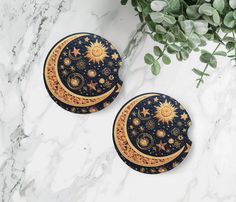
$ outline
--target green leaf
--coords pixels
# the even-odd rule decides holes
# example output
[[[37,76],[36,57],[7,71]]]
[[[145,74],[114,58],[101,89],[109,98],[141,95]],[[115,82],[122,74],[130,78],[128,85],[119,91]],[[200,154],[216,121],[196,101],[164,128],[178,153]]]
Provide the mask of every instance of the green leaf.
[[[150,65],[154,63],[155,62],[155,58],[153,57],[154,56],[149,53],[147,53],[144,58],[145,62],[145,63]]]
[[[121,4],[124,5],[126,5],[128,1],[129,0],[121,0]]]
[[[209,76],[209,74],[202,72],[202,71],[195,68],[193,68],[192,71],[196,74],[200,76]]]
[[[151,72],[152,70],[153,75],[158,75],[160,72],[160,68],[161,68],[159,63],[157,60],[152,64],[151,68]]]
[[[216,68],[217,66],[217,61],[215,57],[216,56],[212,56],[210,61],[209,64],[211,67]]]
[[[202,14],[209,16],[212,16],[216,10],[212,7],[211,8],[211,4],[206,3],[202,4],[199,8],[199,13]]]
[[[166,38],[169,43],[173,43],[175,41],[175,37],[174,34],[170,33],[172,32],[167,32],[166,34]]]
[[[155,29],[157,33],[165,34],[166,33],[166,29],[162,26],[158,24],[155,26]]]
[[[153,1],[152,1],[150,5],[152,10],[154,11],[158,11],[158,12],[163,10],[163,8],[167,6],[167,3],[165,1],[155,0]]]
[[[137,0],[131,0],[131,3],[133,7],[137,7],[138,5]]]
[[[220,23],[220,17],[218,12],[216,11],[214,12],[212,17],[214,22],[215,22],[215,24],[219,25]]]
[[[168,47],[169,51],[173,51],[173,53],[176,52],[180,51],[180,47],[174,44],[170,44]]]
[[[229,13],[228,12],[224,18],[224,21],[223,21],[226,26],[230,28],[231,28],[235,27],[236,23],[236,20],[234,18],[234,13],[235,12],[231,11]]]
[[[162,55],[162,51],[158,46],[154,46],[153,51],[156,56],[161,56]]]
[[[180,25],[183,30],[187,35],[193,32],[194,25],[192,20],[183,20],[185,21],[182,21],[181,20]]]
[[[164,19],[164,14],[159,12],[154,12],[150,13],[150,16],[153,22],[158,23],[162,23],[162,22]]]
[[[180,53],[183,60],[187,60],[189,56],[189,53],[183,49]]]
[[[198,11],[199,7],[199,5],[191,5],[193,6],[189,6],[186,10],[186,12],[189,18],[195,20],[199,18],[201,16]]]
[[[190,47],[190,48],[194,49],[198,47],[200,45],[201,41],[198,35],[193,33],[190,35],[189,34],[188,43]]]
[[[149,31],[155,32],[157,30],[155,28],[156,24],[154,22],[150,21],[147,22],[148,28],[151,30]]]
[[[171,59],[165,54],[163,54],[162,59],[163,63],[167,65],[169,65],[171,63]]]
[[[236,9],[233,13],[233,16],[236,21]]]
[[[227,42],[226,45],[226,49],[229,50],[229,51],[234,49],[235,47],[235,43],[230,41],[231,42]]]
[[[169,13],[175,13],[179,11],[181,7],[180,2],[179,0],[168,0],[168,6],[166,7],[166,11]]]
[[[201,54],[200,59],[201,62],[209,64],[212,56],[213,55],[207,52],[205,52]]]
[[[222,12],[225,7],[225,1],[223,0],[214,0],[213,5],[213,7],[219,11],[220,12]]]
[[[233,37],[232,37],[227,36],[223,38],[223,41],[228,42],[234,42],[235,41]]]
[[[163,40],[163,35],[161,34],[156,33],[154,36],[154,40],[159,42]]]
[[[175,17],[169,15],[165,15],[164,17],[164,21],[169,24],[172,25],[174,25],[176,22]]]
[[[227,53],[224,51],[218,51],[214,53],[214,55],[221,56],[227,56]]]

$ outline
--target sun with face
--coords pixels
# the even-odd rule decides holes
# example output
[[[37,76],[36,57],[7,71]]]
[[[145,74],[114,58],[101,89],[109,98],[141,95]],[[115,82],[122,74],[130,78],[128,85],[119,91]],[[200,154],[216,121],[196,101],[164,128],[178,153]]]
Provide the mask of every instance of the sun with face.
[[[157,118],[158,122],[166,123],[168,124],[169,122],[173,122],[173,119],[176,117],[178,117],[176,112],[176,108],[169,102],[168,103],[166,99],[164,103],[160,103],[160,106],[155,106],[156,110],[155,114],[155,118]]]
[[[105,47],[104,46],[100,41],[99,43],[96,39],[96,42],[92,43],[91,41],[90,46],[86,46],[87,50],[85,57],[89,59],[89,61],[93,61],[91,62],[96,63],[104,62],[104,59],[109,56],[108,55],[106,51],[107,51],[107,48]]]

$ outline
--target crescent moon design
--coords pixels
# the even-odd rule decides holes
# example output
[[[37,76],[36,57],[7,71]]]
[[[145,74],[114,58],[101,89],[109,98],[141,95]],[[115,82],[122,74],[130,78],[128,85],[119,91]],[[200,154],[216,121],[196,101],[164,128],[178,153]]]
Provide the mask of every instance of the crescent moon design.
[[[94,94],[100,94],[95,91],[97,86],[99,85],[98,82],[95,82],[97,78],[93,78],[89,84],[88,82],[90,78],[87,78],[87,83],[85,83],[84,88],[76,88],[71,87],[71,85],[67,86],[65,82],[62,81],[63,77],[62,73],[69,71],[69,67],[64,67],[63,66],[64,70],[59,72],[59,63],[62,57],[62,52],[66,52],[67,57],[66,60],[72,59],[77,61],[80,57],[73,57],[69,48],[67,48],[73,45],[76,46],[79,39],[83,40],[86,37],[90,38],[96,35],[87,34],[75,34],[71,36],[65,38],[56,44],[49,54],[45,62],[44,69],[44,78],[46,86],[49,92],[53,99],[62,104],[59,105],[64,105],[65,103],[67,110],[70,106],[72,109],[76,108],[85,110],[84,112],[87,113],[89,107],[96,107],[101,109],[107,105],[101,103],[110,102],[116,97],[119,92],[116,92],[122,83],[117,77],[118,82],[107,91],[104,87],[104,89],[100,95],[92,95],[90,91],[94,91]],[[83,71],[81,72],[75,73],[75,75],[80,73],[81,76],[86,77],[86,73],[87,69],[82,70],[78,70],[71,64],[70,68],[74,71]],[[84,53],[80,53],[80,51],[76,54],[81,54],[80,58],[84,58],[84,61],[86,61],[85,54],[85,45],[79,45]],[[79,77],[74,79],[72,84],[77,85],[81,84]],[[90,63],[86,63],[90,69],[94,66]],[[81,89],[81,91],[74,91],[77,89]],[[76,113],[83,113],[80,109],[80,111]],[[97,66],[93,68],[100,68]],[[91,89],[87,90],[89,86]],[[68,62],[69,65],[72,62]],[[85,90],[82,92],[83,89]]]
[[[139,108],[137,111],[138,104],[142,102],[146,99],[153,97],[158,95],[154,94],[149,94],[145,94],[137,97],[133,99],[125,105],[123,107],[118,114],[114,123],[113,132],[113,139],[117,150],[121,157],[128,165],[131,163],[131,167],[134,167],[138,166],[142,168],[150,169],[160,167],[167,165],[177,159],[188,153],[191,144],[190,142],[186,143],[175,152],[168,155],[162,156],[156,156],[145,153],[144,152],[146,149],[141,150],[137,148],[131,140],[129,132],[127,130],[129,123],[130,115],[132,111],[139,112]],[[149,142],[153,143],[153,139]],[[140,113],[137,113],[138,118]],[[145,134],[145,130],[143,134]],[[145,121],[147,120],[142,120]]]

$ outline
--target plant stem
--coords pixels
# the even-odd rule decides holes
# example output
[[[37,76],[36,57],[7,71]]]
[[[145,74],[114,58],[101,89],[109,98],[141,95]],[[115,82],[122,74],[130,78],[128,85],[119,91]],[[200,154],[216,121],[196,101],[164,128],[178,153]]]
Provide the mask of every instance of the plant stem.
[[[198,81],[196,87],[198,88],[203,81],[203,77],[207,75],[205,74],[207,69],[209,65],[210,64],[206,64],[205,69],[204,67],[203,74],[199,77],[201,78],[197,79]],[[212,55],[217,51],[221,44],[222,43],[218,43],[218,44],[212,53]],[[225,34],[223,38],[227,36],[227,34]]]

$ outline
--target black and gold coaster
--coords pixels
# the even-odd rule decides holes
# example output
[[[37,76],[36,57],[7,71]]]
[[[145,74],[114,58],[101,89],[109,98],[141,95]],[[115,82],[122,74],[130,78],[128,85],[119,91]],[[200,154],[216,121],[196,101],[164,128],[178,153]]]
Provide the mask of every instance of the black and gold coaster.
[[[190,117],[182,105],[172,98],[166,95],[154,93],[148,93],[146,94],[140,95],[127,102],[121,109],[115,119],[113,129],[113,140],[117,151],[122,160],[133,169],[143,173],[154,174],[161,173],[172,169],[182,162],[188,153],[192,143],[188,137],[187,133],[191,123]]]
[[[116,97],[120,91],[122,84],[122,82],[119,77],[118,72],[122,63],[121,58],[118,52],[111,43],[110,43],[105,39],[95,34],[83,33],[78,33],[66,37],[60,41],[52,48],[47,57],[44,66],[44,78],[45,84],[50,95],[55,102],[63,108],[71,112],[84,114],[98,111],[109,105]]]

